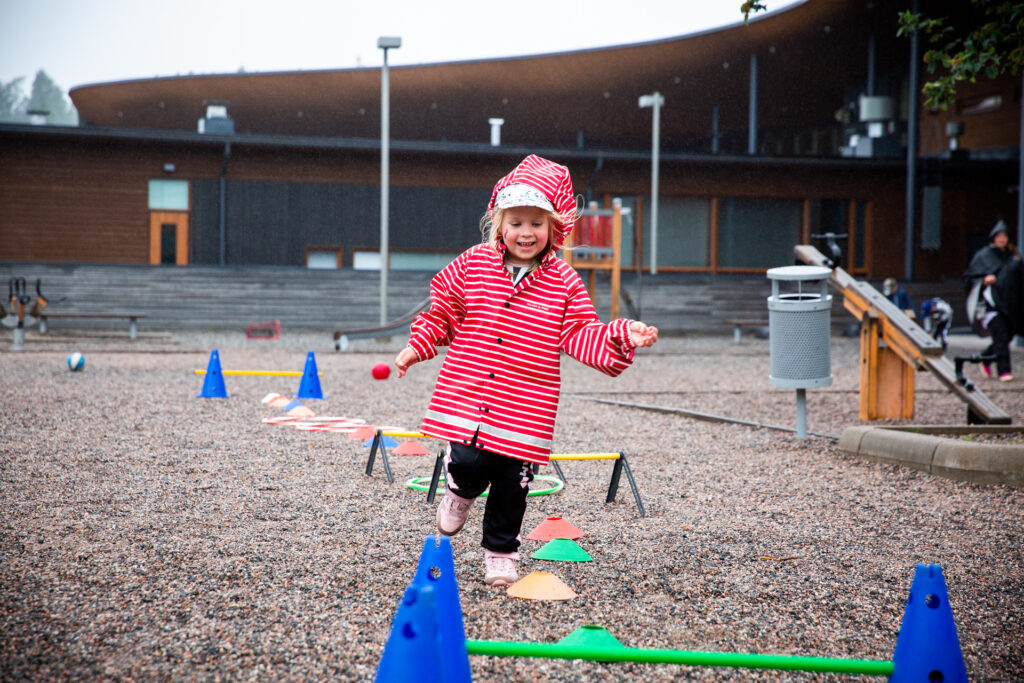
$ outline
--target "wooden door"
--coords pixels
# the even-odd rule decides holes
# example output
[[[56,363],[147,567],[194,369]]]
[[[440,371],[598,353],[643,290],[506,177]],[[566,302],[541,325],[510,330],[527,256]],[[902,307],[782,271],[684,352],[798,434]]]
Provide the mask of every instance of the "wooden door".
[[[165,264],[184,265],[189,264],[189,228],[188,211],[150,211],[150,264],[155,265]]]

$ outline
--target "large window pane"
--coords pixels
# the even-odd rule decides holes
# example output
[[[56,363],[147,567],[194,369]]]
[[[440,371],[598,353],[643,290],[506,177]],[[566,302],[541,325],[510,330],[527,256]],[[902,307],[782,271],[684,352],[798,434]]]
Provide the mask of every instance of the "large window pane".
[[[705,267],[709,266],[708,253],[710,199],[702,197],[659,197],[658,212],[657,267]],[[647,196],[644,200],[643,261],[645,266],[651,266],[651,199]]]
[[[769,268],[794,264],[793,248],[800,240],[801,200],[750,198],[724,198],[720,201],[718,247],[718,266],[725,268]]]
[[[189,210],[189,189],[187,180],[175,180],[153,179],[149,181],[148,203],[151,210]]]

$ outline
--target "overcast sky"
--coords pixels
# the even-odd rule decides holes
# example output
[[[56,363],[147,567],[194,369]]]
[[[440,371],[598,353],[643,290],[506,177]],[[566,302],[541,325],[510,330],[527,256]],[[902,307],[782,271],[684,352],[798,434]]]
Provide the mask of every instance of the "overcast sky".
[[[378,36],[402,36],[402,48],[389,51],[389,65],[398,65],[537,54],[663,39],[741,22],[740,0],[518,0],[507,3],[476,0],[49,0],[0,0],[0,82],[24,76],[26,91],[41,68],[64,90],[89,83],[192,74],[308,70],[380,66],[382,53],[375,47]],[[803,0],[768,0],[769,9],[775,11]]]

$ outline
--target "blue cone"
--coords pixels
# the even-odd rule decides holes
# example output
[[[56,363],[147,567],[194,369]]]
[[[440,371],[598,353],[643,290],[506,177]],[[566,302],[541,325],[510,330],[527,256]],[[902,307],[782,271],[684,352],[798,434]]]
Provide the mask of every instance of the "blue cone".
[[[433,534],[426,539],[414,577],[407,589],[394,619],[391,632],[380,661],[375,680],[381,682],[434,681],[467,683],[472,680],[467,651],[462,613],[460,605],[450,538],[440,535],[440,543]]]
[[[309,350],[307,357],[303,374],[298,392],[294,398],[321,399],[325,398],[322,392],[314,352]]]
[[[946,683],[967,682],[967,673],[943,576],[941,566],[937,564],[928,565],[918,564],[906,605],[893,656],[893,673],[889,680],[893,683],[916,681],[942,681]]]
[[[398,443],[392,437],[385,435],[381,435],[381,445],[387,448],[393,448],[397,447]],[[371,447],[376,439],[375,437],[364,442],[364,447]]]
[[[202,389],[196,397],[213,398],[228,398],[228,397],[219,359],[219,355],[217,349],[212,349],[206,372]]]

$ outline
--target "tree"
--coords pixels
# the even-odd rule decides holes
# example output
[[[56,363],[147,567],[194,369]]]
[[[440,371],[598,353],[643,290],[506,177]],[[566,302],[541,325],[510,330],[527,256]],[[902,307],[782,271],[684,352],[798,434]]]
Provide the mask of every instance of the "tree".
[[[1020,75],[1024,66],[1024,3],[1007,0],[970,0],[973,10],[966,26],[953,27],[947,17],[939,17],[905,11],[899,14],[897,35],[910,36],[916,29],[926,35],[933,47],[925,52],[923,61],[929,73],[937,76],[923,85],[924,105],[931,109],[947,109],[954,98],[957,83],[964,81],[976,82],[979,77],[996,78],[1003,74]],[[747,0],[740,6],[746,22],[753,13],[767,10],[767,5],[757,0]]]
[[[7,83],[0,82],[0,121],[20,121],[24,119],[25,111],[25,99],[22,91],[23,87],[24,77],[19,77]]]
[[[925,106],[932,109],[940,108],[945,110],[954,99],[957,83],[963,81],[976,82],[981,75],[993,80],[1003,74],[1019,75],[1024,67],[1024,3],[1011,2],[1004,0],[971,0],[976,13],[966,31],[948,25],[948,17],[928,17],[908,11],[900,13],[898,35],[907,36],[919,29],[934,47],[925,52],[923,60],[929,73],[934,74],[942,67],[939,77],[925,83],[922,89]]]
[[[43,70],[39,70],[33,82],[32,91],[27,103],[27,110],[48,111],[48,122],[54,124],[77,125],[78,116],[72,105],[67,100],[63,91]]]

